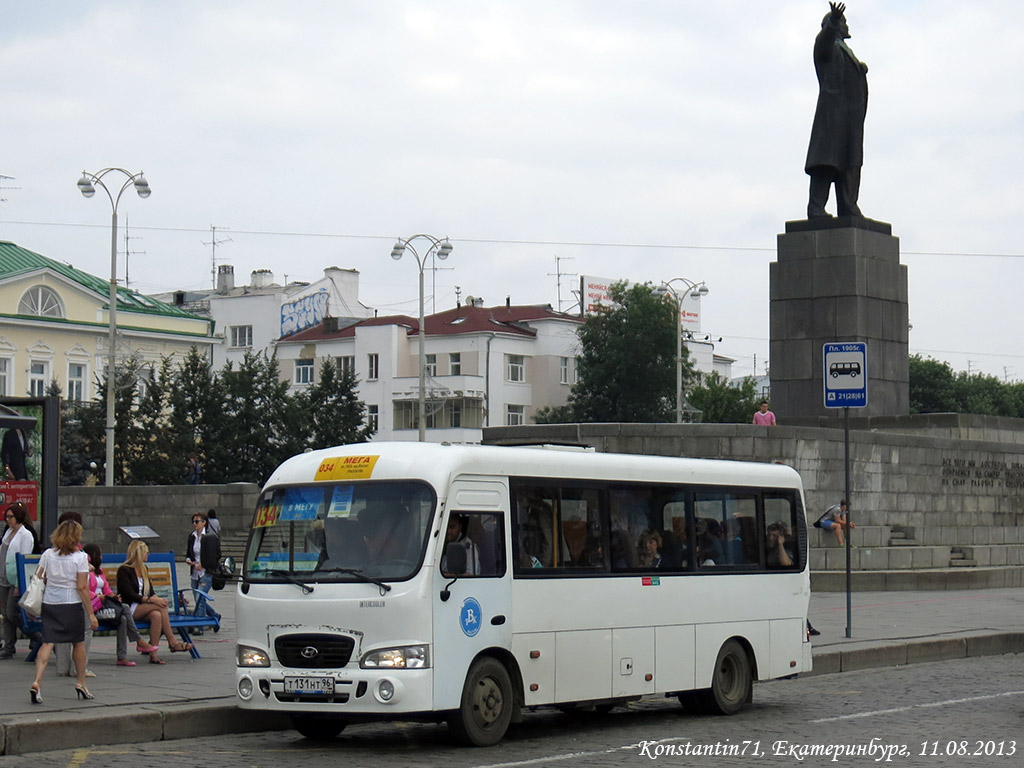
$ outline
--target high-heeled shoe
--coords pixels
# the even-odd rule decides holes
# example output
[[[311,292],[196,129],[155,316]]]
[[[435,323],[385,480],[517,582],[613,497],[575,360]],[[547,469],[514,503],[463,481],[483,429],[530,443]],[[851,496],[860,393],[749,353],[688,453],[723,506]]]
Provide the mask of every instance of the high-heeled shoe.
[[[43,700],[39,686],[34,683],[30,687],[30,692],[31,700],[33,704],[39,704],[43,702]]]
[[[86,700],[91,700],[95,698],[93,694],[90,693],[86,687],[76,684],[75,688],[77,696],[81,699]]]

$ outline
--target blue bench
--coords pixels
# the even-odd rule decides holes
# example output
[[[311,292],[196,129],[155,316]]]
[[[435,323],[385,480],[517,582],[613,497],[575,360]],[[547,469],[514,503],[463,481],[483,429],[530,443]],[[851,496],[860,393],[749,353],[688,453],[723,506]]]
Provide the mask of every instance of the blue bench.
[[[211,603],[215,600],[209,593],[189,588],[179,590],[174,552],[156,553],[151,552],[146,564],[149,570],[150,578],[155,594],[168,600],[170,625],[184,643],[192,643],[189,630],[211,628],[219,628],[220,623],[217,618],[206,616],[196,616],[189,612],[190,607],[194,610],[197,596],[201,596]],[[31,575],[35,572],[41,555],[16,554],[19,589],[23,594]],[[111,588],[116,590],[116,573],[125,560],[125,554],[104,553],[102,568]],[[42,628],[38,618],[30,616],[21,608],[22,627],[29,633],[37,632]],[[149,623],[145,621],[136,621],[139,631],[149,630]],[[189,654],[195,659],[201,658],[199,652],[194,645]],[[185,597],[186,593],[192,593],[191,607]]]

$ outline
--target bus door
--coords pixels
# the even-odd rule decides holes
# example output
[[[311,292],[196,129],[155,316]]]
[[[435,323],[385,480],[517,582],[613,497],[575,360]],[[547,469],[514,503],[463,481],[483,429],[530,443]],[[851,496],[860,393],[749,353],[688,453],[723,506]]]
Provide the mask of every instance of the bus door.
[[[512,631],[510,571],[507,562],[508,489],[506,483],[490,479],[461,478],[451,486],[437,550],[431,598],[434,606],[433,627],[434,706],[438,709],[458,708],[469,664],[482,649],[493,647],[510,649]]]

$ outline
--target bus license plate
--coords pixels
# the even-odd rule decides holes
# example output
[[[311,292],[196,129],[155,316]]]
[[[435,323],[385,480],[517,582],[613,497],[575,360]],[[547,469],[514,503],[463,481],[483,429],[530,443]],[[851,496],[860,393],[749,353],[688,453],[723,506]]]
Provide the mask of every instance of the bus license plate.
[[[287,694],[308,694],[333,695],[335,691],[334,678],[326,676],[324,677],[284,677],[284,692]]]

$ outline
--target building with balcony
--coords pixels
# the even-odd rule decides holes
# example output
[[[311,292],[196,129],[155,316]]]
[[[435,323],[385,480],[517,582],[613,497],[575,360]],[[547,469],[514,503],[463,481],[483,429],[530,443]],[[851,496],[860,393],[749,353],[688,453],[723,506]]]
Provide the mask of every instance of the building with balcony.
[[[425,317],[426,435],[431,442],[480,442],[484,426],[529,424],[539,407],[565,404],[576,374],[577,330],[583,319],[555,311],[549,306],[481,306],[479,301]],[[278,340],[276,347],[282,376],[290,381],[292,391],[317,383],[324,360],[331,359],[340,370],[352,370],[358,378],[358,398],[366,404],[368,421],[376,428],[375,440],[417,440],[418,422],[419,374],[418,319],[406,316],[371,317],[345,326],[332,319]]]

